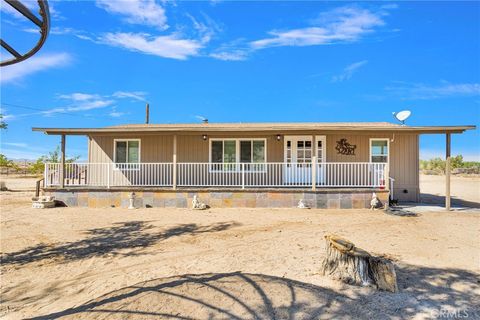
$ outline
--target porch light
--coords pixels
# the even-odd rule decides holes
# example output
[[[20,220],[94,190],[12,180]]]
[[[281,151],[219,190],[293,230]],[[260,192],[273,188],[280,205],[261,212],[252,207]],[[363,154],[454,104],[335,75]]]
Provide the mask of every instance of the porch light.
[[[281,139],[281,135],[279,134],[277,134],[276,139],[278,141],[282,140]]]
[[[207,139],[207,135],[205,134],[203,134],[202,138],[205,142]]]

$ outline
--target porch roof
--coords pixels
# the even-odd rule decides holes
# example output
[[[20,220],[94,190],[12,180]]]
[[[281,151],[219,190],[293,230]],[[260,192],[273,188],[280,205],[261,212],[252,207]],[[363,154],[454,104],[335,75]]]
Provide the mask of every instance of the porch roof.
[[[274,133],[295,132],[320,131],[379,131],[427,133],[462,133],[466,130],[471,130],[477,127],[473,125],[445,126],[404,126],[387,122],[336,122],[322,123],[308,122],[306,123],[206,123],[164,124],[128,124],[98,128],[39,128],[35,127],[31,130],[42,132],[49,135],[88,135],[92,134],[141,132],[160,133],[177,133],[200,132],[247,132],[262,131]]]

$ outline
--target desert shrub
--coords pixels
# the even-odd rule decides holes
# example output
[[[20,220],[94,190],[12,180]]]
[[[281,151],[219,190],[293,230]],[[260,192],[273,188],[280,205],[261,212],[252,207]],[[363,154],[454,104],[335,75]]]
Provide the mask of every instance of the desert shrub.
[[[442,159],[437,157],[429,160],[420,160],[420,170],[425,174],[441,174],[445,173],[446,161]],[[463,155],[458,155],[451,158],[451,166],[452,170],[457,169],[455,172],[480,172],[480,162],[476,162],[472,161],[467,162],[463,161]],[[468,168],[470,170],[464,170]]]
[[[56,146],[58,147],[53,151],[51,153],[50,151],[48,155],[44,155],[40,157],[31,165],[29,169],[30,173],[35,174],[39,174],[44,172],[45,165],[43,164],[48,163],[60,163],[61,159],[60,147]],[[77,156],[73,157],[64,159],[66,163],[70,163],[74,162],[80,158],[80,156]]]

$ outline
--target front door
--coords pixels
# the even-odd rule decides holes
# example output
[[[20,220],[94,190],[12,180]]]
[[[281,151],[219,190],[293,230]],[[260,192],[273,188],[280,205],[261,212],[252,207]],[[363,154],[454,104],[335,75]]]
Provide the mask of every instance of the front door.
[[[312,136],[285,136],[285,171],[285,183],[293,185],[311,185],[312,171],[312,157],[316,152],[319,166],[317,172],[317,183],[323,183],[323,167],[319,165],[325,160],[325,136],[317,136],[317,146],[314,146],[312,140]]]

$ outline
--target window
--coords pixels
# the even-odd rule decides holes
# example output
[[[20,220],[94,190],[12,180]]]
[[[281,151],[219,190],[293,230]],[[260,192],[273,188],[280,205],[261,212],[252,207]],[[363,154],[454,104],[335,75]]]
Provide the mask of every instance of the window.
[[[266,159],[266,139],[211,139],[210,150],[210,159],[211,163],[246,163],[250,164],[265,163]],[[240,166],[230,165],[225,165],[220,168],[231,170],[239,170]],[[256,170],[257,166],[250,165],[245,166],[246,170]],[[213,169],[218,168],[215,165]],[[261,166],[261,167],[263,171],[263,166]]]
[[[265,161],[265,152],[266,154],[265,147],[265,141],[263,140],[255,140],[251,143],[253,144],[252,149],[253,156],[252,157],[252,161],[250,162],[257,163],[264,163]]]
[[[388,161],[388,153],[389,155],[388,148],[388,139],[370,139],[370,161],[374,163],[387,163]]]
[[[237,162],[236,155],[236,141],[232,140],[225,140],[224,143],[224,149],[223,158],[223,162],[228,163],[233,163]]]
[[[211,148],[211,162],[214,163],[219,163],[223,162],[223,141],[212,141]]]
[[[138,164],[140,161],[140,140],[136,139],[137,140],[115,140],[114,153],[114,162],[117,164]],[[117,165],[117,168],[123,168],[127,169],[132,168],[132,165]],[[133,166],[134,167],[138,166]]]

